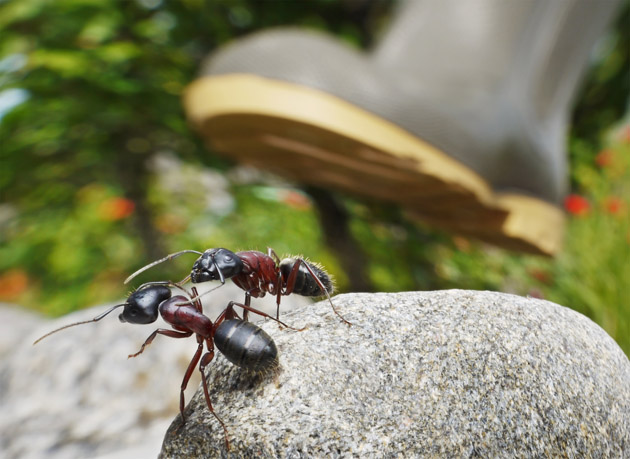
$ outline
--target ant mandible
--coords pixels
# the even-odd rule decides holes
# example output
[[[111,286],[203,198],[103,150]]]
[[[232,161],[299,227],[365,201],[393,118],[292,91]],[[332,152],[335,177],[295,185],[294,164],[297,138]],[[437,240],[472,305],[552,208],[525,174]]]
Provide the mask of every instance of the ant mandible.
[[[218,279],[223,285],[227,279],[231,279],[240,288],[245,291],[245,306],[251,305],[251,297],[260,298],[268,293],[276,296],[277,310],[276,319],[279,319],[279,309],[282,296],[294,294],[314,297],[323,296],[327,297],[336,315],[347,325],[352,325],[337,310],[330,296],[334,290],[332,279],[323,268],[300,257],[291,257],[281,260],[271,248],[267,248],[267,254],[257,251],[241,251],[236,253],[224,248],[212,248],[201,252],[194,250],[184,250],[170,254],[143,267],[128,277],[124,282],[127,283],[140,274],[156,265],[175,258],[186,253],[193,253],[200,255],[193,265],[191,274],[175,285],[179,285],[191,280],[194,284]],[[161,284],[161,282],[150,282],[142,286]],[[247,320],[247,309],[244,310],[244,319]]]
[[[186,420],[184,415],[185,401],[184,393],[195,367],[199,363],[205,400],[208,408],[223,428],[226,449],[229,450],[228,430],[221,418],[214,411],[209,394],[205,369],[213,359],[215,345],[230,362],[244,369],[256,372],[263,372],[278,366],[277,348],[272,338],[258,326],[240,319],[234,310],[234,306],[238,306],[247,311],[272,319],[289,328],[287,325],[263,312],[240,303],[230,302],[214,322],[203,314],[203,307],[196,288],[192,287],[192,298],[181,295],[172,296],[171,290],[163,285],[148,285],[133,292],[124,303],[114,306],[105,312],[90,320],[73,323],[54,330],[37,339],[34,345],[50,335],[73,326],[99,321],[117,308],[124,307],[123,312],[119,316],[119,321],[134,324],[147,324],[155,322],[159,314],[173,329],[156,329],[145,341],[138,352],[129,355],[128,358],[139,356],[158,334],[173,338],[186,338],[195,335],[198,343],[197,349],[187,368],[180,389],[180,412],[183,425]],[[203,355],[204,342],[208,351]]]

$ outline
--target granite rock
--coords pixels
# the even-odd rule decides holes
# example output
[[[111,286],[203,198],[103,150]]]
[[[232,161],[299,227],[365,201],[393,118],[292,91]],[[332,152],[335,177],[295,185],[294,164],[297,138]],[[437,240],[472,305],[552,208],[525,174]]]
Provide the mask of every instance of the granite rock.
[[[580,314],[547,301],[498,293],[453,290],[449,291],[339,295],[334,298],[337,307],[353,325],[349,328],[334,315],[325,301],[283,315],[284,322],[308,328],[301,332],[282,330],[272,321],[262,326],[274,339],[280,351],[280,368],[274,373],[254,376],[228,363],[219,353],[208,369],[213,407],[229,428],[230,457],[561,457],[630,457],[630,362],[619,347],[599,326]],[[222,429],[207,409],[200,390],[187,408],[187,423],[177,417],[167,432],[161,452],[161,458],[194,458],[226,456]]]

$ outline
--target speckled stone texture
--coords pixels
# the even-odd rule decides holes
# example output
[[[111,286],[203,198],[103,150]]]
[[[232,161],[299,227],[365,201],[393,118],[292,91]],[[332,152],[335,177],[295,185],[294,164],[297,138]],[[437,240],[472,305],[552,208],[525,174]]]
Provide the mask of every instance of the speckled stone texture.
[[[166,430],[179,411],[179,390],[186,368],[197,347],[195,339],[172,339],[159,335],[142,355],[130,360],[127,355],[135,352],[154,329],[169,326],[160,319],[155,324],[137,325],[119,323],[117,310],[99,322],[71,328],[49,337],[33,347],[33,340],[62,325],[92,318],[108,309],[108,304],[83,310],[55,320],[47,320],[16,306],[0,304],[0,459],[61,459],[76,458],[121,459],[156,458]],[[243,300],[244,292],[230,282],[203,299],[208,317],[215,318],[230,300]],[[268,296],[253,302],[258,307],[274,314],[276,310],[275,298]],[[292,295],[282,300],[283,308],[311,303],[303,297]],[[187,402],[200,382],[199,372],[194,370],[187,392]]]
[[[264,376],[249,375],[218,356],[209,368],[212,400],[216,411],[228,426],[231,444],[230,457],[543,457],[630,457],[630,362],[614,341],[591,320],[571,310],[546,301],[499,293],[464,291],[440,291],[381,294],[348,294],[334,297],[337,307],[354,326],[343,325],[325,301],[285,314],[282,319],[295,326],[308,326],[304,332],[281,330],[271,321],[262,326],[278,344],[281,368],[277,373]],[[198,391],[187,410],[188,420],[183,427],[178,417],[169,428],[162,449],[161,458],[193,458],[226,456],[222,431]]]

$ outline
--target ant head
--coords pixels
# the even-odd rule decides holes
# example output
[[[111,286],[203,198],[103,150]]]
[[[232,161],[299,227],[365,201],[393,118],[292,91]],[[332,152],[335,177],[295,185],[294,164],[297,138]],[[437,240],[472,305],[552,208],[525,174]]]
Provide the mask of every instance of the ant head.
[[[241,273],[243,269],[243,261],[233,252],[223,248],[208,249],[201,255],[194,264],[191,273],[191,279],[193,283],[198,283],[213,280],[219,280],[223,283],[226,278],[231,278]]]
[[[171,297],[171,293],[170,289],[162,285],[153,285],[135,291],[131,294],[124,305],[124,310],[119,316],[119,321],[135,324],[148,324],[156,321],[159,313],[158,306],[165,300]]]

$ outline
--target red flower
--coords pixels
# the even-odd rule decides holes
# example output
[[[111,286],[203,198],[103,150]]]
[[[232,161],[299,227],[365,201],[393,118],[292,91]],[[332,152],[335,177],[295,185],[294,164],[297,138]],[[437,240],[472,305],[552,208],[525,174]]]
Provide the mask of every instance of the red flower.
[[[614,215],[618,215],[622,214],[625,210],[625,204],[623,200],[617,197],[609,197],[604,201],[605,210],[610,214]]]
[[[604,168],[609,166],[613,163],[614,159],[614,151],[606,149],[599,152],[595,158],[595,162],[599,167]]]
[[[309,198],[303,194],[296,191],[289,190],[281,194],[281,201],[290,206],[299,210],[307,210],[311,208],[311,202]]]
[[[27,273],[20,269],[12,269],[0,275],[0,298],[6,300],[11,300],[15,299],[27,289],[29,284],[29,279]]]
[[[114,198],[111,198],[103,202],[99,207],[99,215],[103,220],[112,221],[120,220],[127,217],[132,214],[135,208],[135,203],[129,199],[118,197]]]
[[[571,214],[578,216],[584,216],[588,213],[590,209],[590,205],[589,201],[585,198],[579,195],[575,194],[571,194],[565,198],[564,205],[566,210]]]
[[[545,270],[537,268],[534,268],[529,270],[529,275],[533,278],[542,283],[547,284],[551,284],[553,280],[552,274],[549,272]]]

